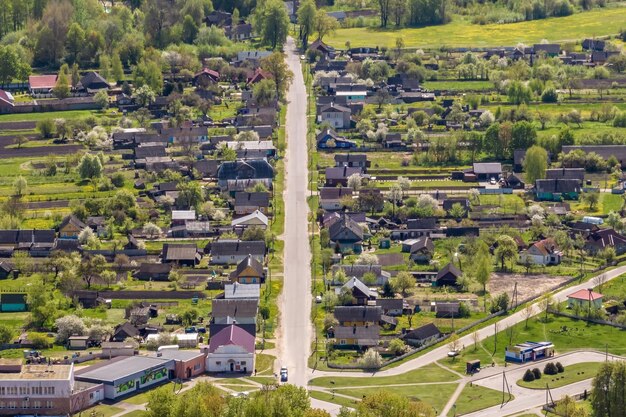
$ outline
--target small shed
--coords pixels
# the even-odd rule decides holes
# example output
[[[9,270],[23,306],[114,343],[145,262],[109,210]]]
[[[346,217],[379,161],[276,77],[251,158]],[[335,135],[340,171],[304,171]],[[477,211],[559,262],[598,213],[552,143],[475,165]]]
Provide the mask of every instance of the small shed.
[[[87,349],[89,337],[87,336],[71,336],[70,338],[69,336],[67,348],[71,350],[82,350]]]
[[[466,373],[470,375],[480,370],[480,364],[481,366],[480,360],[476,360],[467,361],[466,364]]]

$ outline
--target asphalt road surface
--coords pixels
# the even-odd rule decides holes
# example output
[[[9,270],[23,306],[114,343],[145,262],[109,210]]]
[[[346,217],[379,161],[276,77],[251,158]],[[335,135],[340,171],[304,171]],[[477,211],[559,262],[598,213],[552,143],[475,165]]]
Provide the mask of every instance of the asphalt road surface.
[[[286,116],[287,149],[286,156],[286,187],[284,193],[285,212],[284,287],[282,292],[280,355],[278,366],[287,366],[289,376],[289,383],[305,387],[308,380],[308,370],[307,361],[311,345],[312,325],[310,321],[311,301],[311,279],[310,262],[311,258],[308,231],[308,217],[309,209],[307,201],[308,167],[307,144],[307,95],[302,73],[299,55],[292,38],[288,38],[285,48],[287,63],[295,76],[287,95],[288,104]]]

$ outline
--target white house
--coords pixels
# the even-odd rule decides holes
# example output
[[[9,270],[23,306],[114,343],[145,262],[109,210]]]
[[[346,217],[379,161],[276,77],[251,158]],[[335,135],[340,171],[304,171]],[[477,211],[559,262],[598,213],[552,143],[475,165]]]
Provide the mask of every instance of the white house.
[[[269,222],[268,217],[259,210],[255,210],[254,212],[248,215],[232,220],[231,226],[236,227],[252,227],[256,226],[264,229],[268,227]]]
[[[549,238],[534,243],[527,250],[520,252],[520,261],[523,265],[530,261],[534,265],[540,265],[544,266],[549,265],[556,265],[560,264],[562,255],[553,238]]]
[[[236,325],[231,325],[226,327],[211,337],[206,360],[206,368],[208,372],[237,372],[248,373],[254,371],[255,347],[255,337]]]

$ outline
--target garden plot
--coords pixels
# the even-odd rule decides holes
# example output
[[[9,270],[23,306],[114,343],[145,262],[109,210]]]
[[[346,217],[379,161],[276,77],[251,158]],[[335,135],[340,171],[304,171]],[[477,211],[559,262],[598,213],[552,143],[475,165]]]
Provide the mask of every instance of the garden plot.
[[[534,274],[530,275],[516,274],[493,273],[487,287],[488,290],[494,297],[505,292],[510,296],[513,294],[515,283],[517,283],[518,301],[548,293],[556,287],[561,285],[572,277],[564,276],[554,276],[547,274]]]

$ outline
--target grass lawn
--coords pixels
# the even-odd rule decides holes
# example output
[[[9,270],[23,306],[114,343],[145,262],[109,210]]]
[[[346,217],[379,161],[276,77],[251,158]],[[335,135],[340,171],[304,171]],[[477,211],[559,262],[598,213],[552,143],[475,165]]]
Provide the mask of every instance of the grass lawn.
[[[604,350],[606,344],[610,353],[621,355],[626,352],[626,346],[624,342],[626,335],[626,331],[610,326],[595,324],[589,324],[581,320],[576,320],[561,316],[548,315],[548,323],[543,323],[544,315],[540,315],[529,320],[529,325],[526,330],[524,321],[506,330],[501,330],[497,336],[497,345],[496,356],[504,357],[504,349],[506,345],[519,343],[527,341],[551,341],[555,346],[557,352],[562,353],[575,349],[588,348]],[[489,352],[494,352],[494,335],[481,342]]]
[[[387,388],[383,387],[377,387],[357,389],[346,389],[345,394],[360,398],[364,396],[370,395],[382,390],[388,390],[414,401],[422,401],[428,403],[438,412],[443,408],[457,387],[455,383],[448,384],[428,385],[396,386]],[[337,390],[338,393],[344,393],[344,390]]]
[[[313,385],[329,388],[336,387],[367,386],[384,386],[388,384],[405,384],[416,383],[439,382],[451,382],[455,381],[459,378],[452,373],[445,370],[434,364],[426,366],[400,375],[387,377],[325,377],[315,378],[309,382]]]
[[[272,375],[273,373],[274,362],[276,358],[274,356],[266,354],[256,354],[256,360],[255,367],[258,373],[262,375]]]
[[[502,392],[476,385],[466,385],[456,402],[456,415],[460,415],[470,413],[500,404],[502,401]],[[452,417],[455,413],[455,409],[451,409],[447,415]],[[508,393],[504,396],[505,400],[509,399]],[[511,396],[510,401],[514,398]]]
[[[309,391],[310,398],[313,398],[324,401],[347,407],[353,407],[359,402],[356,400],[351,400],[347,398],[339,396],[334,396],[329,393],[317,391]]]
[[[466,91],[474,91],[493,90],[494,86],[493,82],[489,81],[461,81],[447,80],[445,81],[428,81],[423,83],[424,88],[431,90],[443,90]]]
[[[361,28],[340,29],[327,38],[327,43],[338,48],[344,48],[348,40],[352,48],[363,46],[395,47],[397,38],[402,38],[406,47],[435,48],[443,46],[454,47],[470,46],[475,47],[500,46],[513,46],[520,42],[528,44],[538,43],[543,39],[547,39],[551,42],[579,39],[589,36],[600,36],[618,33],[623,27],[623,23],[626,19],[626,8],[621,7],[597,9],[587,12],[577,13],[570,16],[529,21],[507,24],[493,24],[481,25],[473,24],[464,18],[455,15],[451,24],[395,30],[391,29]]]
[[[123,415],[125,417],[145,417],[148,415],[148,411],[136,410],[134,411],[132,411]]]
[[[468,346],[462,350],[459,355],[454,358],[446,357],[439,360],[438,362],[442,365],[462,374],[465,374],[466,368],[466,362],[477,359],[481,361],[481,367],[485,368],[491,366],[492,362],[499,364],[503,362],[500,356],[492,357],[492,351],[488,351],[480,343],[475,350],[474,345]]]
[[[132,396],[120,401],[131,404],[138,405],[144,404],[148,402],[149,392],[150,394],[151,390],[149,390],[133,396]],[[182,384],[182,388],[179,383],[176,386],[176,392],[180,389],[185,387],[186,384]],[[175,382],[169,382],[168,384],[160,385],[163,386],[170,386]]]
[[[0,115],[0,122],[19,121],[37,121],[45,119],[51,119],[62,118],[69,119],[89,116],[90,115],[102,115],[101,112],[88,110],[77,110],[73,111],[62,111],[54,112],[32,113],[14,114]]]
[[[542,375],[541,379],[535,380],[531,382],[526,382],[521,379],[517,381],[517,385],[527,388],[536,389],[545,389],[547,383],[550,388],[557,388],[594,377],[603,363],[597,362],[591,362],[589,363],[579,363],[567,366],[565,368],[564,372],[556,375]]]
[[[101,404],[94,407],[89,408],[83,411],[84,415],[88,416],[91,415],[95,415],[105,417],[110,417],[124,411],[123,408],[116,407],[108,405]]]
[[[218,378],[214,381],[216,385],[217,384],[224,385],[224,384],[229,385],[249,385],[251,386],[250,382],[243,378]]]

